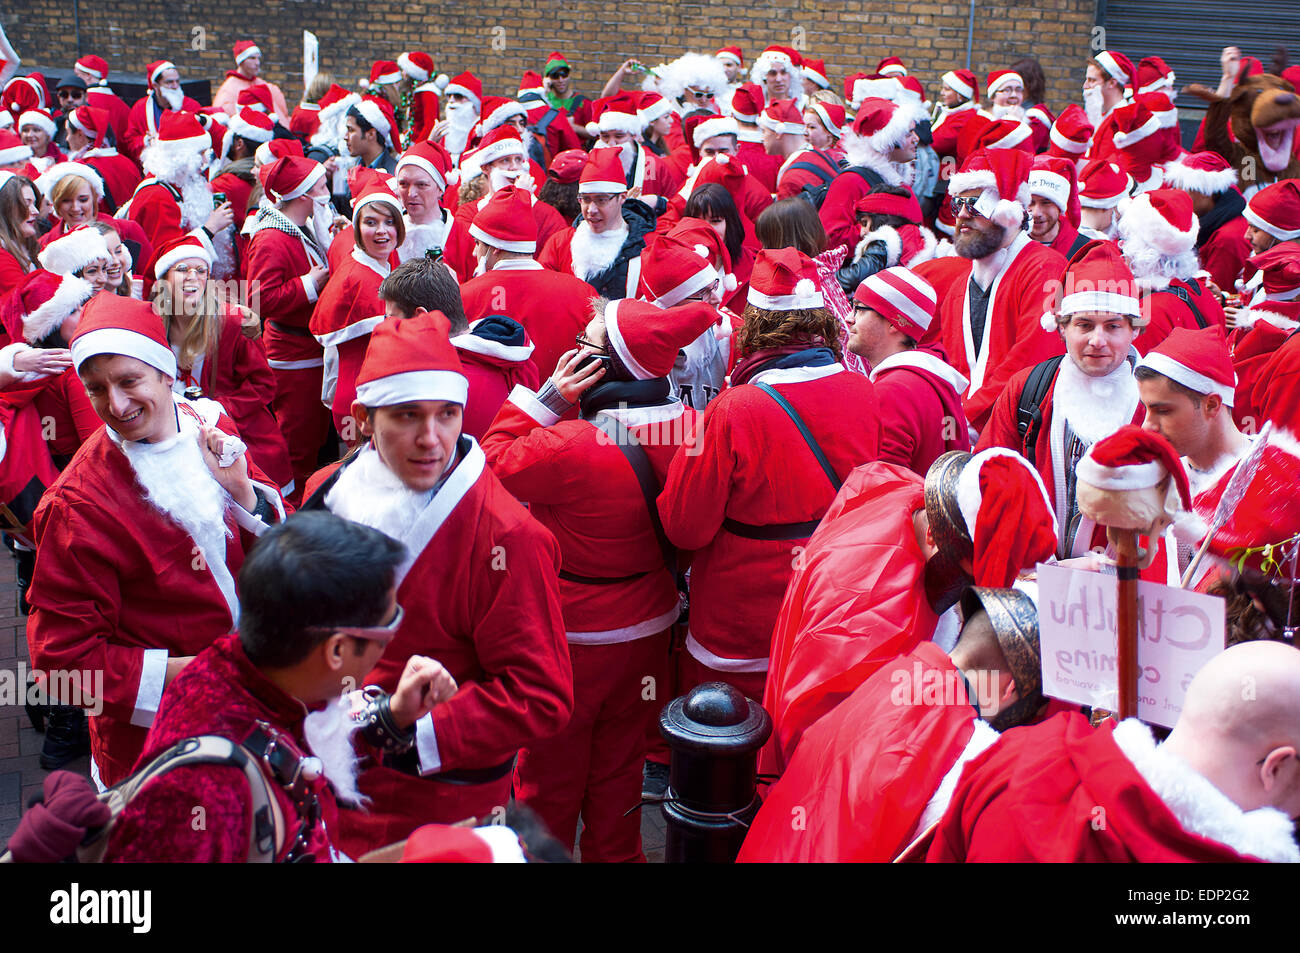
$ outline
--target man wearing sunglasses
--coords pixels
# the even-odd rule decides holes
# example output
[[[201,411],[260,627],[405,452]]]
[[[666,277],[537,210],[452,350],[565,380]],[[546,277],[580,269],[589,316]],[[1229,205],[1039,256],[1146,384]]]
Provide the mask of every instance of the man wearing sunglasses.
[[[548,57],[543,69],[543,83],[544,95],[549,105],[553,108],[563,110],[572,117],[574,129],[580,136],[585,134],[585,125],[591,119],[589,100],[584,96],[573,91],[571,83],[571,65],[560,52],[552,52]]]
[[[279,734],[281,752],[294,748],[303,768],[317,776],[303,779],[298,794],[308,794],[320,806],[320,819],[306,825],[299,850],[319,863],[339,859],[334,839],[338,826],[338,801],[357,805],[356,759],[351,738],[357,725],[360,745],[396,749],[413,744],[415,721],[457,693],[457,683],[439,662],[418,655],[407,660],[394,692],[355,692],[398,632],[405,615],[396,598],[395,577],[407,551],[401,544],[377,530],[322,512],[301,513],[265,534],[240,571],[241,612],[238,633],[224,636],[198,655],[166,693],[139,765],[144,765],[181,739],[213,734],[241,744],[255,732]],[[248,858],[251,797],[242,770],[227,764],[179,767],[149,784],[128,806],[113,829],[106,860],[128,862],[242,862]],[[293,847],[305,819],[292,792],[279,782],[271,784],[288,835],[277,846],[277,860]],[[203,808],[203,825],[193,825],[195,806]]]
[[[436,311],[405,320],[388,318],[374,331],[359,375],[352,413],[367,442],[343,461],[309,479],[304,510],[324,509],[382,531],[405,544],[407,555],[396,570],[397,599],[405,611],[394,638],[367,679],[387,692],[397,690],[409,658],[424,655],[442,662],[462,689],[416,722],[412,747],[374,755],[359,777],[359,789],[372,800],[367,813],[345,812],[337,843],[352,856],[404,839],[418,826],[492,816],[508,802],[516,753],[564,728],[573,710],[572,674],[559,598],[560,552],[554,537],[523,509],[486,466],[483,451],[473,438],[462,434],[462,416],[469,385],[448,334],[448,320]]]

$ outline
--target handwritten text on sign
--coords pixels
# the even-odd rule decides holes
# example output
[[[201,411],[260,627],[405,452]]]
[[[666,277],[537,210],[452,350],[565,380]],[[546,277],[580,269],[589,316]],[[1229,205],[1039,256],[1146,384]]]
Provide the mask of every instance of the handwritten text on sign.
[[[1118,707],[1116,611],[1117,577],[1041,563],[1038,567],[1040,632],[1044,695],[1112,711]],[[1147,582],[1138,581],[1138,718],[1153,724],[1172,727],[1182,707],[1186,688],[1197,671],[1224,648],[1224,601],[1220,598]]]

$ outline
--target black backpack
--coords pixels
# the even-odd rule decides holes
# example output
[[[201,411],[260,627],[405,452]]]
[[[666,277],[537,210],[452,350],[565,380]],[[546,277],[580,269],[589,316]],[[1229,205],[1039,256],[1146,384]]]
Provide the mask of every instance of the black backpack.
[[[813,172],[822,181],[817,185],[804,185],[798,196],[811,204],[819,210],[830,185],[840,172],[839,166],[831,156],[820,150],[808,150],[820,161],[802,160],[793,164],[789,171],[797,170]]]
[[[816,208],[820,209],[831,184],[838,174],[819,186],[805,186],[799,196],[809,202]],[[859,176],[873,189],[879,185],[884,184],[884,180],[875,171],[859,166],[853,166],[844,170],[841,174],[855,173]],[[795,168],[803,164],[796,163]]]

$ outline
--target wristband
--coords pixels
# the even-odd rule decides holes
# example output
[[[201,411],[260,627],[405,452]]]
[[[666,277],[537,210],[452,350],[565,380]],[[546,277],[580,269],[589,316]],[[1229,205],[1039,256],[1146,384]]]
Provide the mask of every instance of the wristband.
[[[361,712],[361,733],[368,743],[387,754],[401,754],[413,748],[416,736],[414,724],[405,730],[398,727],[393,719],[390,706],[390,694],[375,686],[370,686],[362,691],[366,703]]]

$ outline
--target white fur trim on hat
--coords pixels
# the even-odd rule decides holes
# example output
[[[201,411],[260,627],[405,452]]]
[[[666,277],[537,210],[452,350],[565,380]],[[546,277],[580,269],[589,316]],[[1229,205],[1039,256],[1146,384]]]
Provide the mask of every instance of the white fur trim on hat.
[[[1099,312],[1127,316],[1134,319],[1133,324],[1139,327],[1147,322],[1138,320],[1141,315],[1140,300],[1135,297],[1110,291],[1091,290],[1076,292],[1063,298],[1059,314],[1066,316],[1080,313]],[[1051,330],[1056,327],[1055,323],[1046,329]]]
[[[1142,125],[1127,132],[1118,132],[1113,135],[1113,142],[1117,148],[1126,149],[1160,131],[1162,127],[1159,119],[1153,115],[1149,120]]]
[[[803,77],[811,81],[821,89],[827,89],[830,85],[828,78],[822,73],[806,65],[802,67],[802,73]]]
[[[1137,367],[1146,367],[1200,394],[1218,394],[1226,406],[1232,408],[1235,394],[1235,386],[1228,386],[1196,371],[1189,367],[1158,351],[1151,351],[1137,363]]]
[[[509,100],[481,119],[480,126],[483,135],[500,126],[514,116],[527,117],[527,106],[515,100]]]
[[[618,355],[628,369],[638,380],[649,380],[655,377],[637,361],[630,351],[622,334],[618,319],[618,312],[622,299],[618,299],[609,302],[605,310],[605,316],[606,331],[610,346]]]
[[[472,237],[490,246],[512,253],[535,253],[537,249],[537,241],[508,241],[493,235],[476,224],[471,224],[468,230]]]
[[[645,125],[637,113],[627,113],[611,109],[606,109],[601,113],[597,122],[597,135],[602,132],[623,132],[635,137],[639,136]]]
[[[448,96],[454,93],[465,97],[473,103],[476,112],[481,111],[481,101],[478,95],[477,95],[467,88],[459,84],[449,82],[443,89],[443,93]]]
[[[801,278],[796,283],[792,294],[786,295],[770,296],[756,290],[752,284],[748,290],[747,302],[763,309],[777,311],[811,309],[825,307],[824,295],[809,278]]]
[[[1109,76],[1123,86],[1128,87],[1130,79],[1108,50],[1103,50],[1094,57],[1095,60]]]
[[[1079,142],[1068,138],[1059,131],[1054,123],[1049,129],[1049,138],[1060,150],[1076,155],[1081,155],[1088,149],[1089,141]]]
[[[1231,167],[1215,171],[1192,169],[1180,162],[1176,161],[1165,166],[1164,181],[1168,186],[1188,191],[1194,191],[1208,195],[1215,195],[1237,185],[1237,172]]]
[[[155,277],[160,280],[173,267],[180,262],[189,259],[199,259],[204,261],[210,268],[213,263],[213,257],[207,249],[187,243],[172,249],[158,257],[154,266]]]
[[[739,125],[735,118],[727,116],[720,116],[702,121],[693,131],[693,141],[696,148],[700,148],[705,140],[721,135],[734,135],[739,137]]]
[[[810,105],[811,110],[817,115],[828,132],[837,139],[842,138],[845,130],[843,126],[837,126],[831,119],[828,112],[825,108],[825,104],[819,101],[813,101]]]
[[[966,463],[958,477],[956,492],[958,508],[966,525],[968,536],[974,540],[979,509],[982,503],[982,494],[979,488],[979,473],[984,463],[993,458],[1003,456],[1015,459],[1031,474],[1042,496],[1043,502],[1052,519],[1053,534],[1058,535],[1059,528],[1055,513],[1055,508],[1051,502],[1040,474],[1023,456],[1010,449],[999,447],[992,447],[976,454]]]
[[[277,204],[297,198],[306,194],[325,173],[324,166],[317,163],[311,172],[307,174],[299,185],[289,192],[283,194],[274,200]]]
[[[876,97],[896,101],[903,88],[900,81],[895,77],[886,77],[877,79],[862,79],[856,80],[853,87],[850,107],[855,112],[866,98]]]
[[[1257,213],[1249,202],[1243,211],[1243,215],[1249,223],[1259,229],[1264,231],[1280,241],[1288,241],[1293,239],[1300,238],[1300,229],[1285,230],[1274,224],[1269,222]],[[1225,170],[1233,175],[1235,183],[1235,172],[1231,170]]]
[[[670,308],[680,303],[690,296],[711,285],[721,277],[715,268],[707,263],[704,267],[677,286],[656,298],[653,303],[663,308]],[[707,252],[701,257],[707,257]]]
[[[737,66],[742,65],[742,61],[735,54],[725,50],[721,50],[715,54],[716,58],[724,62]]]
[[[29,343],[33,344],[43,339],[59,326],[64,320],[94,295],[94,288],[88,281],[68,273],[63,277],[51,298],[30,313],[23,316],[23,337]]]
[[[1010,83],[1017,82],[1023,87],[1024,81],[1020,74],[1013,71],[1010,71],[1000,76],[987,85],[986,96],[990,101],[997,92]]]
[[[761,111],[756,121],[760,127],[785,135],[806,135],[806,126],[802,123],[779,122],[770,118]]]
[[[369,125],[377,130],[390,147],[393,143],[393,130],[386,116],[377,104],[369,100],[362,99],[353,106],[362,116]]]
[[[377,407],[417,401],[444,401],[465,404],[468,392],[468,380],[463,374],[448,370],[425,370],[406,372],[387,376],[361,384],[357,388],[357,401],[368,407]]]
[[[882,128],[868,136],[860,137],[873,151],[881,155],[885,155],[903,141],[914,124],[925,118],[925,111],[918,103],[897,103],[891,117]]]
[[[48,245],[37,256],[43,268],[60,275],[71,274],[98,260],[111,258],[104,237],[95,227],[78,228]]]
[[[978,204],[980,213],[1006,229],[1019,229],[1032,198],[1027,182],[1020,185],[1016,196],[1010,198],[999,195],[996,190],[996,178],[991,169],[954,174],[949,181],[949,194],[955,196],[968,190],[981,189],[981,195]]]
[[[23,143],[11,148],[0,151],[0,165],[10,165],[27,161],[33,158],[33,153],[30,147]],[[8,115],[7,111],[0,110],[0,115]]]
[[[48,198],[61,180],[71,175],[78,176],[86,180],[97,198],[102,199],[104,195],[104,188],[99,173],[92,167],[83,163],[72,161],[66,161],[54,164],[37,178],[34,183],[42,194]]]
[[[643,128],[648,126],[660,118],[671,113],[672,111],[671,103],[665,98],[660,98],[645,109],[638,111],[638,116]]]
[[[34,125],[43,130],[51,139],[55,136],[57,128],[52,118],[42,112],[34,110],[30,110],[20,115],[17,122],[17,128],[21,129],[24,125]]]
[[[261,57],[262,55],[260,48],[254,45],[244,51],[235,57],[236,65],[242,64],[243,61],[253,56]]]
[[[522,139],[508,137],[496,141],[486,146],[474,153],[473,160],[480,169],[489,163],[505,157],[513,155],[526,158],[525,146]]]
[[[125,328],[105,327],[78,336],[70,345],[72,359],[77,371],[90,358],[102,354],[123,355],[135,358],[161,371],[174,379],[177,374],[176,356],[171,350],[146,335]]]
[[[1044,169],[1031,171],[1028,179],[1031,194],[1046,198],[1051,201],[1063,212],[1067,210],[1071,190],[1069,182],[1063,175]]]
[[[1019,121],[1000,139],[987,144],[984,148],[989,149],[1014,148],[1029,139],[1033,134],[1032,128],[1027,122]]]
[[[414,63],[406,52],[402,52],[397,58],[397,63],[402,71],[408,75],[417,82],[422,83],[428,81],[429,77],[428,71],[421,68]]]
[[[1139,195],[1122,211],[1120,221],[1124,237],[1129,240],[1135,239],[1140,243],[1156,249],[1166,256],[1185,254],[1194,248],[1199,228],[1198,218],[1193,215],[1190,229],[1186,232],[1179,231],[1156,210],[1145,195]]]
[[[1096,488],[1106,490],[1126,490],[1149,489],[1159,485],[1170,475],[1162,462],[1155,460],[1140,464],[1132,464],[1119,467],[1104,466],[1097,463],[1090,454],[1085,454],[1076,466],[1076,473],[1078,480]]]
[[[419,169],[429,175],[441,189],[445,190],[448,184],[442,173],[430,162],[422,156],[408,154],[398,160],[395,169],[395,175],[399,175],[405,165]]]
[[[941,77],[941,82],[967,99],[971,99],[974,95],[974,88],[962,81],[953,71],[949,71]]]

